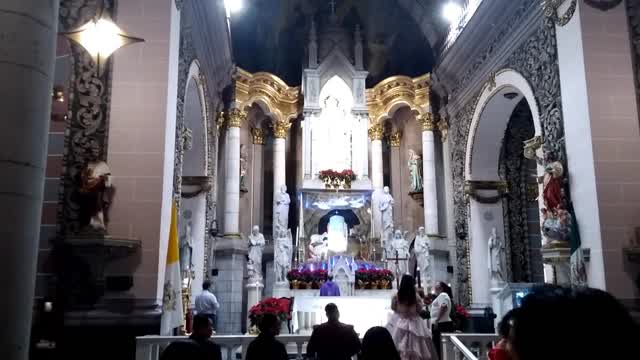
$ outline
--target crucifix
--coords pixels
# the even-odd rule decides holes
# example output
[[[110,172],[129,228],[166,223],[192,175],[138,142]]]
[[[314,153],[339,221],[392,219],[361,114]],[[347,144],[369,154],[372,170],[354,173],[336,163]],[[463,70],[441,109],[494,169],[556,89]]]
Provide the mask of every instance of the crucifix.
[[[400,270],[400,261],[405,261],[409,259],[407,258],[401,258],[400,259],[398,250],[395,250],[395,257],[390,257],[385,260],[390,261],[394,261],[395,263],[395,271],[397,287],[398,289],[400,280],[399,276]],[[403,275],[405,274],[400,274]]]

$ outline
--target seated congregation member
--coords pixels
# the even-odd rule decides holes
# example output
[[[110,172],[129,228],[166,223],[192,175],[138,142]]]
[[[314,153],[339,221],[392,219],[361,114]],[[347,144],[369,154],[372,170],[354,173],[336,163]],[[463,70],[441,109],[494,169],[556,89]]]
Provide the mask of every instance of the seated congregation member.
[[[391,306],[393,313],[386,327],[389,331],[393,339],[402,360],[428,360],[437,359],[431,337],[431,333],[428,328],[426,320],[422,319],[419,315],[423,308],[422,300],[417,295],[414,278],[410,275],[404,274],[401,280],[399,289],[396,295],[392,298],[392,302]]]
[[[360,341],[352,325],[343,324],[339,320],[340,313],[336,305],[332,303],[325,305],[325,311],[328,321],[315,327],[309,340],[307,347],[307,358],[323,360],[349,360],[360,351]]]
[[[274,338],[279,334],[280,321],[275,314],[267,313],[263,315],[258,324],[260,332],[256,339],[249,344],[246,355],[246,360],[258,360],[262,359],[279,360],[287,360],[288,357],[285,345]]]
[[[498,326],[498,334],[499,338],[492,349],[489,350],[488,356],[490,360],[511,360],[511,357],[509,353],[508,344],[509,339],[514,315],[519,309],[512,309],[504,315]]]
[[[590,360],[637,359],[639,354],[638,346],[640,338],[640,329],[623,305],[610,294],[602,290],[587,288],[577,288],[573,289],[547,285],[534,290],[523,299],[522,305],[512,317],[512,327],[508,342],[511,358],[515,360],[560,360],[571,359]]]
[[[210,318],[203,314],[196,314],[193,319],[193,331],[188,340],[177,341],[170,344],[161,355],[161,360],[180,360],[184,359],[195,360],[221,360],[221,351],[219,346],[212,341],[211,336],[213,332],[212,325]]]
[[[366,333],[362,341],[362,349],[358,359],[361,360],[400,360],[400,356],[397,350],[390,333],[386,328],[378,326],[370,328]]]

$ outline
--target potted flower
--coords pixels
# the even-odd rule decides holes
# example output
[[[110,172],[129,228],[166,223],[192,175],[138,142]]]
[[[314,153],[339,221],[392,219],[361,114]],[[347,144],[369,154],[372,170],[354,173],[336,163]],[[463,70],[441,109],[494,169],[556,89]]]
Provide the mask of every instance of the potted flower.
[[[291,290],[292,289],[298,289],[300,286],[302,275],[300,271],[296,269],[292,269],[294,270],[290,270],[287,274],[286,277],[289,282]]]
[[[337,172],[331,169],[326,169],[328,170],[323,170],[319,172],[319,178],[324,182],[325,188],[331,188],[333,182],[337,177]]]
[[[452,310],[450,316],[454,324],[454,329],[457,331],[465,331],[469,320],[471,316],[465,307],[457,303]]]
[[[250,326],[255,330],[259,322],[263,315],[268,313],[276,315],[279,318],[281,322],[285,322],[291,319],[290,306],[290,299],[286,298],[265,298],[257,304],[250,308],[249,313]]]

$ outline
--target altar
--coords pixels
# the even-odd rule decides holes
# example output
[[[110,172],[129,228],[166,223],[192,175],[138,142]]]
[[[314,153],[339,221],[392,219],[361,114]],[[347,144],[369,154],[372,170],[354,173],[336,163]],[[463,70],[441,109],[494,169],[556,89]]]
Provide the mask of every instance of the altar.
[[[385,326],[391,313],[391,299],[395,292],[392,290],[356,290],[356,296],[326,297],[311,294],[307,295],[295,296],[294,300],[292,318],[293,332],[296,334],[311,334],[314,325],[317,325],[327,321],[324,308],[329,303],[333,303],[337,305],[340,312],[340,321],[347,324],[353,325],[355,330],[359,336],[363,336],[368,329],[375,326]],[[311,292],[315,290],[297,290],[301,292]]]

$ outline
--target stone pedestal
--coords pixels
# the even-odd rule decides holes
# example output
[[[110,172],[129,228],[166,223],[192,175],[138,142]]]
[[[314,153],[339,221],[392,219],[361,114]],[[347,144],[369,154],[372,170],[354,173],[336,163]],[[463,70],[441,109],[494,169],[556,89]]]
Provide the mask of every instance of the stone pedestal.
[[[274,284],[273,290],[273,294],[272,296],[276,298],[285,297],[290,297],[291,295],[291,291],[288,282],[278,282]]]
[[[218,270],[218,276],[212,279],[215,294],[220,304],[217,321],[217,332],[220,334],[241,334],[244,322],[243,318],[244,308],[242,300],[246,285],[244,280],[246,267],[247,247],[246,242],[240,239],[233,239],[226,236],[223,238],[216,238],[217,245],[214,253],[216,261],[215,263]]]
[[[250,327],[250,321],[248,320],[249,310],[256,304],[261,301],[262,297],[262,293],[264,286],[261,281],[257,280],[256,281],[250,282],[246,285],[247,293],[247,305],[246,309],[247,317],[247,329],[251,328]]]
[[[558,285],[567,286],[571,286],[570,265],[570,248],[568,243],[556,241],[553,241],[543,246],[541,251],[544,263],[553,266],[553,283]]]

